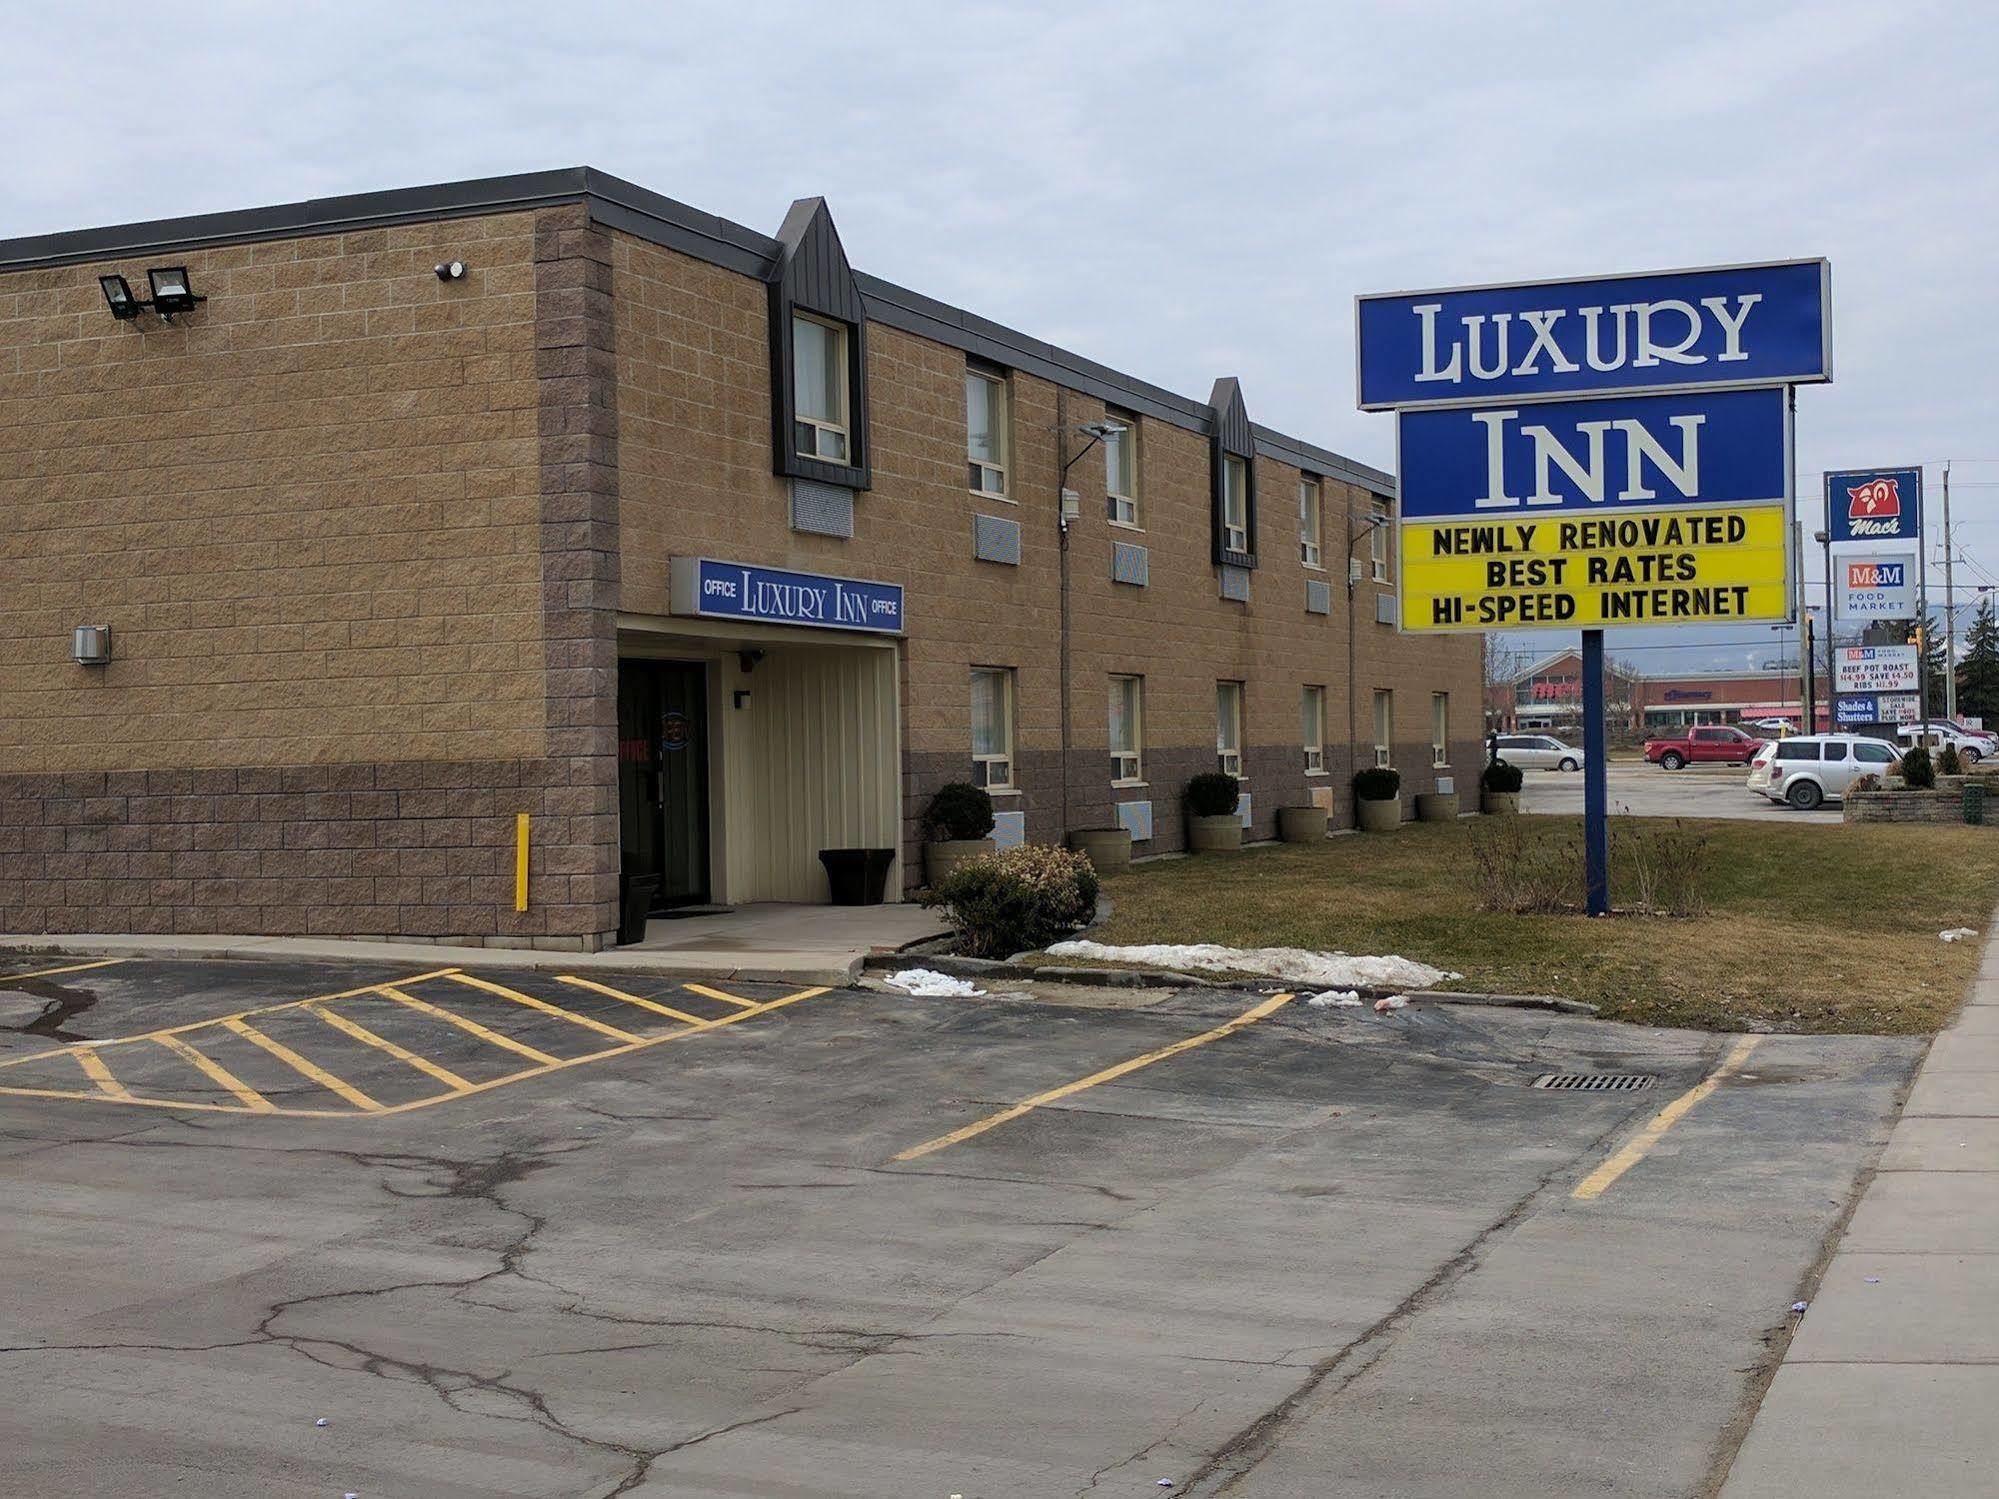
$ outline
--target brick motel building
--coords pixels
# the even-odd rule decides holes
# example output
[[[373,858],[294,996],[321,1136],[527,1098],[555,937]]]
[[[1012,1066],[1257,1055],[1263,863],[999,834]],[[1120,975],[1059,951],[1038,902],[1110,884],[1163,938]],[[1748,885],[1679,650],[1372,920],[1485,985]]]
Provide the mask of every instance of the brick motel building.
[[[593,950],[614,940],[626,881],[656,880],[657,907],[828,899],[822,848],[892,849],[891,899],[921,882],[921,812],[941,783],[975,779],[993,790],[1003,844],[1123,823],[1141,855],[1183,847],[1182,788],[1198,771],[1240,769],[1250,837],[1272,837],[1279,807],[1317,802],[1350,824],[1352,769],[1394,763],[1407,798],[1479,767],[1481,669],[1476,638],[1402,638],[1393,626],[1392,476],[1252,423],[1234,379],[1194,401],[851,268],[824,202],[795,203],[773,238],[585,168],[0,242],[0,759],[0,931],[328,934]]]

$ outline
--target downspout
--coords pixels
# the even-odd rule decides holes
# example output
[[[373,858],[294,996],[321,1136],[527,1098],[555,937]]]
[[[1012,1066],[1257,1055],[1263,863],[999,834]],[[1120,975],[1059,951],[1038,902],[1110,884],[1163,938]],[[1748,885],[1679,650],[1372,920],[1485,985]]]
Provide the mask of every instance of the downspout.
[[[1057,508],[1059,563],[1058,654],[1060,706],[1060,821],[1057,844],[1066,843],[1070,827],[1071,664],[1070,527],[1064,510],[1067,466],[1067,434],[1068,430],[1066,389],[1058,385],[1056,392],[1058,489]]]
[[[1355,528],[1351,486],[1344,486],[1347,490],[1346,516],[1348,520],[1349,548],[1346,565],[1346,579],[1348,599],[1347,624],[1347,685],[1348,723],[1347,742],[1348,756],[1347,765],[1349,788],[1359,767],[1357,760],[1357,648],[1356,599],[1357,589],[1355,552],[1358,538]],[[1354,813],[1354,825],[1358,827],[1357,806]]]

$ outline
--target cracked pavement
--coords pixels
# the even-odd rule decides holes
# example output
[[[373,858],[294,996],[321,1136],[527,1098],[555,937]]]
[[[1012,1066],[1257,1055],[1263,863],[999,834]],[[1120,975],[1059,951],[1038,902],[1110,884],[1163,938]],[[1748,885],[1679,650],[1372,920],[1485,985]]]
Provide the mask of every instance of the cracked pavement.
[[[1195,990],[1140,1008],[905,998],[842,990],[709,1034],[400,1116],[336,1119],[140,1110],[78,1100],[0,1097],[0,1154],[9,1210],[0,1231],[0,1439],[13,1492],[232,1496],[960,1496],[970,1499],[1175,1492],[1237,1496],[1696,1495],[1704,1492],[1789,1333],[1787,1315],[1878,1145],[1920,1045],[1906,1040],[1776,1037],[1599,1200],[1575,1202],[1569,1189],[1657,1107],[1712,1069],[1722,1039],[1519,1012],[1415,1008],[1390,1017],[1301,1007],[903,1166],[894,1153],[1030,1095],[1207,1028],[1243,1008],[1242,995]],[[98,1038],[228,1009],[244,991],[308,994],[369,975],[209,962],[80,975],[63,1023]],[[1540,1071],[1651,1071],[1659,1086],[1633,1094],[1548,1094],[1525,1086]],[[49,1038],[4,1034],[0,1059]]]

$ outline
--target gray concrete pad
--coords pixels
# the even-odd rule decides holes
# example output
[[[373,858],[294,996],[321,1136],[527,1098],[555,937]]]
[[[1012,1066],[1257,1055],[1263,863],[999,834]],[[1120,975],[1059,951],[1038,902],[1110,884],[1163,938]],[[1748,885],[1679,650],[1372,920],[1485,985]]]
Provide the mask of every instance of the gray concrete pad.
[[[1999,1363],[1999,1319],[1990,1314],[1999,1303],[1999,1254],[1878,1254],[1848,1250],[1832,1258],[1786,1357],[1792,1363]]]
[[[1794,823],[1835,824],[1843,819],[1836,803],[1806,814],[1746,789],[1747,768],[1691,767],[1673,773],[1648,764],[1611,763],[1605,772],[1612,814],[1657,817],[1714,818]],[[1581,774],[1529,771],[1522,785],[1522,812],[1580,816],[1583,794]]]
[[[1925,1076],[1946,1073],[1999,1073],[1999,1034],[1983,1034],[1953,1029],[1945,1031],[1935,1039],[1924,1067]]]
[[[1999,1118],[1974,1118],[1905,1117],[1897,1124],[1879,1163],[1882,1171],[1999,1171]]]
[[[1999,1117],[1999,1073],[1987,1072],[1932,1073],[1925,1069],[1918,1077],[1905,1106],[1904,1116]]]
[[[1989,1447],[1994,1411],[1999,1409],[1999,1367],[1950,1365],[1786,1364],[1778,1372],[1721,1492],[1721,1499],[1880,1499],[1884,1495],[1904,1495],[1916,1499],[1990,1499],[1994,1480]]]
[[[1863,1198],[1842,1241],[1842,1249],[1854,1252],[1939,1254],[1999,1252],[1999,1177],[1983,1173],[1922,1172],[1889,1172],[1878,1175]]]

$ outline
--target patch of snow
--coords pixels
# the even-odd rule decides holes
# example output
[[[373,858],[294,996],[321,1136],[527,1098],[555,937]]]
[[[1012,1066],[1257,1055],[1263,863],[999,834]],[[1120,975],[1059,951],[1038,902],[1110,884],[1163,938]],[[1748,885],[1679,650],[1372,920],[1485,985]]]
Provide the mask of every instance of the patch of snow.
[[[1322,992],[1308,996],[1306,1001],[1309,1006],[1320,1008],[1337,1007],[1359,1007],[1363,1002],[1358,994],[1351,991],[1327,990]]]
[[[1460,975],[1397,956],[1370,956],[1289,948],[1243,949],[1214,944],[1147,944],[1117,945],[1074,939],[1047,948],[1050,957],[1083,958],[1200,971],[1249,973],[1323,988],[1385,987],[1423,990]]]
[[[1951,943],[1977,936],[1977,931],[1973,929],[1960,927],[1940,932],[1940,940],[1946,943]]]
[[[983,997],[985,992],[967,980],[924,968],[911,968],[885,976],[881,982],[915,997]]]

